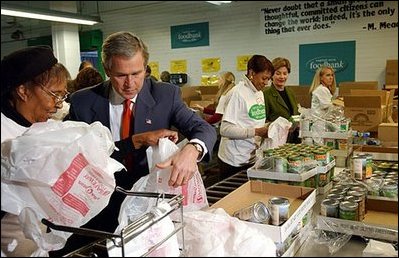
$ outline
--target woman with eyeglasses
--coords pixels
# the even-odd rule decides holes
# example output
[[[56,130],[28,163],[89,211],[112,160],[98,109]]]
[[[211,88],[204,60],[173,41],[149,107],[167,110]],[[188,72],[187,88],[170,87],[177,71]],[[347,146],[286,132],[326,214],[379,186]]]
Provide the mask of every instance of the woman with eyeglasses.
[[[218,162],[220,170],[220,181],[238,172],[246,169],[252,166],[255,162],[255,151],[260,145],[263,138],[267,138],[268,129],[268,125],[265,124],[266,120],[265,104],[263,90],[268,84],[273,75],[274,69],[271,61],[262,55],[254,55],[249,60],[247,66],[247,72],[239,83],[230,90],[230,99],[225,109],[220,128],[221,141],[219,146],[218,155]]]
[[[22,49],[12,53],[4,57],[1,62],[1,143],[6,140],[15,138],[21,135],[34,123],[47,121],[62,105],[68,94],[66,90],[67,82],[69,74],[67,70],[55,57],[51,48],[44,46],[36,46]],[[18,214],[7,213],[7,207],[3,207],[3,200],[1,203],[2,216],[1,221],[1,246],[2,256],[17,256],[22,257],[30,256],[37,248],[33,241],[25,238],[18,220]],[[1,184],[2,200],[7,197],[8,193],[3,186],[4,183],[2,178]]]

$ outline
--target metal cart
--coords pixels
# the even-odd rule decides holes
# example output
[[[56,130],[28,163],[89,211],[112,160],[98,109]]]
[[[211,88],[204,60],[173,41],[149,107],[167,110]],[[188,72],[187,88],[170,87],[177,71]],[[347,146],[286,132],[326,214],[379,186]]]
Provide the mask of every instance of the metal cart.
[[[108,256],[108,252],[115,248],[120,248],[120,252],[124,258],[126,255],[126,244],[157,223],[172,213],[180,211],[179,219],[173,221],[174,227],[173,231],[150,248],[143,254],[140,256],[146,256],[154,251],[179,231],[181,232],[181,243],[179,243],[180,256],[184,256],[184,252],[185,248],[184,243],[184,237],[183,208],[182,201],[184,197],[181,195],[176,195],[160,193],[146,192],[130,192],[120,187],[116,187],[116,190],[129,196],[134,196],[146,198],[156,198],[156,204],[155,209],[142,215],[137,219],[133,221],[121,230],[120,234],[117,234],[101,231],[84,228],[80,228],[58,225],[51,222],[46,219],[42,219],[42,223],[48,227],[48,230],[53,229],[82,235],[95,237],[101,239],[65,255],[65,257],[101,257]],[[162,200],[167,199],[171,209],[157,209],[160,200]],[[107,247],[107,240],[113,243]]]

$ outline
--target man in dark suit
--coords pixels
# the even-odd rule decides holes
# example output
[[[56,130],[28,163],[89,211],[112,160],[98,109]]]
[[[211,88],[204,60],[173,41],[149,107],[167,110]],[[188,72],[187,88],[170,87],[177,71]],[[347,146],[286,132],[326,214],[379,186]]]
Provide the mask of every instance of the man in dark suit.
[[[89,88],[78,91],[71,95],[69,119],[91,123],[95,121],[99,121],[111,130],[117,149],[113,154],[114,159],[125,162],[127,170],[116,172],[115,176],[116,184],[126,189],[130,189],[139,178],[149,173],[146,155],[146,150],[148,146],[157,144],[160,138],[168,137],[175,141],[177,140],[177,132],[170,130],[172,126],[178,129],[180,133],[189,139],[189,143],[179,152],[167,161],[157,165],[160,168],[172,167],[169,185],[175,187],[186,184],[197,170],[197,162],[203,159],[209,160],[216,140],[216,134],[215,129],[184,104],[180,95],[180,89],[176,86],[169,83],[157,82],[145,77],[145,72],[149,57],[146,45],[136,36],[129,32],[118,32],[111,35],[105,40],[102,50],[102,59],[104,68],[109,80]],[[107,207],[102,210],[99,214],[82,227],[110,232],[114,232],[118,224],[118,218],[120,206],[126,195],[114,192]],[[69,238],[64,249],[49,254],[56,256],[63,255],[95,239],[74,235]],[[129,137],[121,137],[122,117],[126,100],[130,100],[130,107],[132,114]],[[130,162],[126,161],[129,156]]]

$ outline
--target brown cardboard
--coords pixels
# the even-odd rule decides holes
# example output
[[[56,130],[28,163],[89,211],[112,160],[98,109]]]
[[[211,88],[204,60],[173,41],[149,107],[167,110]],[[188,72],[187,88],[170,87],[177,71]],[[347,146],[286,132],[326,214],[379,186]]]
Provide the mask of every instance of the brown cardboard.
[[[212,95],[212,94],[205,95],[201,94],[201,100],[206,101],[210,101],[215,102],[216,100],[216,95]]]
[[[357,90],[355,89],[362,90],[377,90],[378,88],[378,81],[359,81],[355,82],[343,82],[339,83],[338,95],[341,96],[349,95],[351,94],[351,90]]]
[[[398,123],[398,101],[397,99],[392,101],[392,113],[391,115],[392,121],[388,121],[390,122],[393,122]]]
[[[357,96],[380,96],[382,105],[387,105],[389,100],[390,93],[389,91],[381,90],[373,90],[355,89],[351,89],[350,92],[351,92],[350,95]]]
[[[392,143],[396,143],[396,147],[398,143],[398,123],[381,123],[378,127],[378,139],[383,143],[387,143],[392,146],[391,142]]]
[[[357,96],[345,95],[344,98],[344,110],[345,116],[351,119],[351,125],[352,129],[362,132],[376,132],[378,129],[378,125],[383,121],[386,116],[386,106],[382,104],[382,96]]]
[[[385,197],[373,196],[368,196],[367,198],[367,202],[366,204],[367,210],[386,212],[398,214],[398,203],[397,199],[393,199]],[[396,226],[397,224],[397,219],[396,221]]]
[[[193,108],[195,104],[196,105],[197,104],[203,107],[208,107],[206,106],[211,105],[215,102],[211,101],[195,100],[191,100],[193,101],[190,101],[189,107]]]
[[[255,184],[256,190],[260,190],[263,192],[253,192],[252,184],[251,182],[247,182],[211,206],[210,208],[223,208],[227,213],[231,215],[235,212],[241,209],[249,206],[256,202],[261,201],[267,205],[268,201],[271,197],[280,196],[287,198],[290,202],[289,213],[289,218],[286,222],[279,226],[273,225],[248,222],[261,230],[265,230],[274,242],[283,242],[291,234],[293,230],[297,229],[298,225],[306,214],[313,206],[316,200],[316,190],[312,188],[293,186],[279,185],[263,182],[258,182]]]
[[[397,59],[395,60],[387,60],[386,63],[386,77],[385,84],[388,85],[397,85],[398,83],[398,61]]]
[[[295,97],[298,104],[300,104],[302,107],[309,108],[311,107],[311,95],[309,92],[310,87],[309,86],[305,86],[297,85],[298,86],[290,85],[285,86],[292,91],[293,91]]]
[[[301,187],[289,185],[275,184],[262,182],[262,181],[251,180],[250,183],[252,192],[261,193],[271,195],[279,195],[293,198],[306,199],[306,197],[315,189],[306,187]]]
[[[199,86],[199,90],[202,96],[203,95],[216,95],[219,89],[219,87],[217,86]]]
[[[189,105],[192,100],[201,100],[199,89],[199,86],[183,86],[185,87],[180,87],[182,100],[188,105]]]
[[[391,153],[398,153],[398,148],[381,147],[375,146],[368,146],[364,145],[366,146],[361,146],[355,149],[354,150],[354,154],[358,153],[362,152],[361,153],[365,152],[370,153],[380,153],[384,154]]]

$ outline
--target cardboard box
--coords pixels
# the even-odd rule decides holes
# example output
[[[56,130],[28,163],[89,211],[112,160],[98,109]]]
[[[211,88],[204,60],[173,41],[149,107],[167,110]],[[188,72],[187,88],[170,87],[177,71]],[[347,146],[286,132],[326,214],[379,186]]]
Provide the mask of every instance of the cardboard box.
[[[382,143],[383,145],[388,146],[398,146],[398,123],[381,123],[378,127],[378,138]]]
[[[396,161],[398,161],[398,148],[392,147],[367,146],[366,145],[355,148],[354,149],[353,155],[357,155],[361,153],[367,153],[372,155],[374,160]]]
[[[260,201],[264,202],[266,205],[271,197],[279,196],[288,198],[290,202],[289,218],[286,222],[279,226],[248,222],[254,224],[262,230],[266,230],[271,239],[275,242],[281,243],[295,230],[306,214],[312,207],[316,200],[316,190],[312,188],[275,184],[268,183],[257,181],[252,181],[246,183],[223,198],[210,207],[213,208],[223,208],[227,213],[231,215],[236,211],[249,206],[255,202]]]
[[[351,118],[351,125],[352,129],[362,132],[376,132],[380,123],[384,121],[384,117],[386,117],[386,106],[382,104],[382,96],[352,96],[348,95],[344,97],[344,109],[345,117]]]
[[[309,108],[311,107],[311,95],[309,92],[310,87],[309,86],[299,85],[295,86],[293,85],[285,86],[290,89],[290,90],[294,92],[294,95],[298,104],[300,104],[302,107]]]
[[[358,81],[356,82],[343,82],[339,83],[338,94],[340,96],[352,95],[351,94],[351,90],[357,90],[355,89],[362,90],[376,90],[379,88],[378,85],[378,81]]]
[[[203,106],[201,107],[206,107],[213,104],[215,102],[211,101],[197,100],[194,100],[190,101],[189,107],[193,108],[196,104]]]
[[[201,95],[216,95],[219,89],[219,87],[217,86],[199,86],[199,90]]]
[[[357,221],[347,220],[322,216],[321,215],[317,216],[317,227],[320,229],[336,232],[347,233],[360,236],[397,242],[398,238],[398,204],[397,199],[379,198],[380,197],[372,198],[368,197],[366,206],[367,212],[363,221]]]
[[[386,77],[385,84],[388,85],[397,85],[398,83],[398,61],[397,59],[395,60],[387,60],[386,63]]]
[[[184,87],[180,87],[182,100],[189,106],[190,102],[193,100],[201,100],[199,89],[199,86],[182,86]]]
[[[202,95],[201,93],[201,100],[206,101],[210,101],[215,102],[216,100],[216,95],[209,94],[207,95]]]
[[[397,100],[393,100],[392,105],[392,113],[391,115],[392,121],[388,121],[391,122],[399,123],[398,122],[398,100],[396,99]]]

